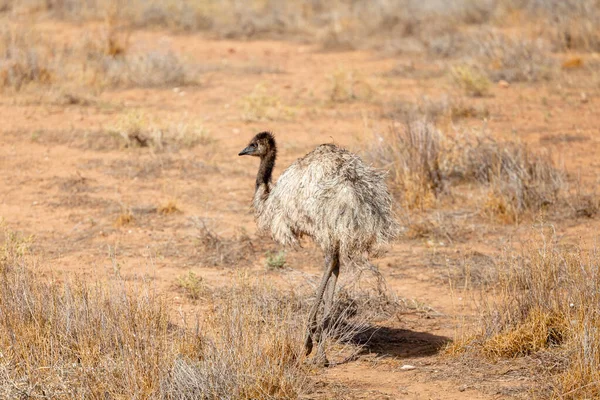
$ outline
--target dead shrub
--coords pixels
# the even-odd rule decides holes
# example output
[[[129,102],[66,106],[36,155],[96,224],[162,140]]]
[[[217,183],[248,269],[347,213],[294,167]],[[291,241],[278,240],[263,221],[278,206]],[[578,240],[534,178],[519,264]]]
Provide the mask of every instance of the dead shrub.
[[[463,132],[451,138],[444,135],[432,124],[422,120],[414,120],[414,114],[403,124],[394,123],[387,134],[377,136],[366,157],[389,171],[392,189],[406,207],[423,209],[434,204],[441,193],[451,193],[451,188],[454,183],[475,182],[483,189],[484,195],[481,205],[483,214],[511,223],[518,222],[525,215],[548,209],[568,206],[569,195],[564,172],[555,166],[549,153],[534,152],[523,143],[498,142],[487,136]],[[594,207],[588,207],[591,212]]]
[[[145,52],[139,52],[129,53],[119,57],[105,56],[96,59],[91,66],[95,68],[100,79],[110,86],[119,87],[149,87],[182,86],[196,83],[192,72],[180,59],[176,54],[169,50],[156,49]]]
[[[483,205],[483,213],[489,213],[507,222],[518,222],[519,218],[527,212],[535,212],[558,204],[561,195],[566,195],[565,174],[556,168],[548,153],[534,153],[525,144],[508,142],[496,142],[492,138],[476,135],[464,134],[457,137],[454,146],[456,157],[452,167],[451,175],[462,180],[473,180],[484,185],[487,191],[487,197]]]
[[[255,250],[254,245],[250,237],[244,231],[232,237],[224,237],[216,233],[207,226],[206,221],[197,217],[190,219],[197,230],[198,255],[203,263],[210,266],[224,266],[237,267],[243,263],[248,263],[255,258]]]
[[[572,50],[595,51],[600,50],[600,33],[597,28],[600,24],[600,3],[596,0],[525,0],[521,6],[534,18],[538,19],[540,33],[551,41],[555,49],[559,51]]]
[[[532,41],[520,38],[512,38],[499,34],[490,33],[478,42],[480,53],[488,75],[493,81],[504,80],[511,82],[534,82],[551,78],[557,68],[557,63],[550,55],[548,50],[541,40]]]
[[[177,360],[161,384],[165,399],[227,398],[240,399],[297,398],[307,382],[303,371],[301,351],[303,329],[302,322],[297,313],[302,306],[299,299],[292,293],[280,292],[271,287],[256,284],[245,278],[240,278],[226,296],[220,296],[202,326],[203,332],[209,339],[203,343],[203,357]]]
[[[5,244],[2,257],[4,266],[0,283],[0,311],[3,317],[0,322],[0,398],[44,397],[57,399],[131,396],[158,397],[161,377],[178,356],[198,357],[202,344],[201,336],[186,329],[181,329],[169,323],[169,309],[166,302],[146,283],[125,290],[123,282],[113,285],[88,284],[77,278],[41,280],[31,269],[35,270],[35,262],[18,250],[13,239]]]
[[[33,32],[22,29],[11,29],[4,26],[0,31],[0,87],[10,87],[17,90],[31,83],[44,84],[49,84],[53,81],[55,73],[55,66],[52,54],[55,50],[51,44],[45,43]]]
[[[491,85],[491,83],[485,73],[478,68],[464,64],[462,65],[458,65],[452,68],[450,72],[452,80],[456,85],[464,90],[467,95],[478,97],[488,96]]]
[[[444,190],[444,183],[440,164],[444,143],[444,138],[434,125],[425,120],[408,120],[403,124],[393,124],[386,135],[377,137],[374,145],[366,156],[390,171],[390,178],[393,184],[393,190],[402,200],[404,206],[408,208],[423,208],[432,204],[436,196]]]
[[[217,301],[207,309],[203,323],[188,321],[182,315],[182,326],[173,325],[170,316],[176,315],[168,300],[162,296],[147,282],[137,282],[130,286],[120,279],[108,284],[88,284],[77,278],[51,276],[48,281],[43,281],[29,269],[36,266],[27,253],[27,241],[18,235],[5,231],[5,242],[0,251],[1,268],[0,291],[0,398],[32,398],[36,397],[60,399],[108,397],[117,398],[179,399],[216,398],[254,399],[295,398],[310,388],[299,354],[305,311],[303,299],[291,293],[284,293],[240,277],[232,288],[213,298]]]
[[[600,395],[600,354],[597,350],[600,346],[600,337],[597,333],[600,325],[600,295],[597,289],[600,284],[600,254],[596,248],[585,250],[578,246],[568,246],[558,243],[558,239],[552,235],[543,234],[536,240],[527,242],[519,254],[506,254],[497,266],[498,282],[486,291],[492,290],[492,296],[486,296],[482,312],[482,332],[465,345],[472,350],[479,351],[492,358],[509,358],[535,354],[541,352],[549,352],[553,357],[545,357],[553,364],[553,368],[543,368],[550,375],[551,389],[555,397],[568,399],[595,398]],[[556,359],[564,360],[556,367]]]

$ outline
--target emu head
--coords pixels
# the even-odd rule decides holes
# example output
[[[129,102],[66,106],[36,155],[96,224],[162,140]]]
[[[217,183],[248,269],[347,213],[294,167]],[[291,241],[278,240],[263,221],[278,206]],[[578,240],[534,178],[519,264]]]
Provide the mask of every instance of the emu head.
[[[261,132],[254,136],[246,148],[245,148],[237,155],[241,156],[244,155],[248,155],[260,157],[264,157],[268,154],[276,151],[276,146],[274,138],[272,134],[268,132]]]

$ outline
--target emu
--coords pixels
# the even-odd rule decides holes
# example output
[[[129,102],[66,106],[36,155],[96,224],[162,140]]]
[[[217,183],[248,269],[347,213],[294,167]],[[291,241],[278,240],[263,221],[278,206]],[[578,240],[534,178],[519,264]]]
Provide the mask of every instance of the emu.
[[[332,144],[322,144],[289,166],[281,175],[276,184],[272,185],[272,175],[277,155],[277,146],[273,135],[267,131],[257,134],[239,154],[259,157],[260,161],[253,200],[255,218],[260,230],[269,231],[274,239],[284,245],[296,247],[303,236],[311,237],[321,248],[325,255],[325,271],[316,293],[316,298],[310,310],[304,345],[307,357],[313,350],[313,339],[320,344],[314,361],[329,366],[320,336],[330,323],[334,295],[340,267],[340,259],[349,260],[359,256],[371,254],[379,245],[387,243],[397,235],[399,229],[392,210],[392,199],[384,180],[386,174],[365,164],[357,155]],[[323,316],[321,323],[317,324],[317,314],[325,293]]]

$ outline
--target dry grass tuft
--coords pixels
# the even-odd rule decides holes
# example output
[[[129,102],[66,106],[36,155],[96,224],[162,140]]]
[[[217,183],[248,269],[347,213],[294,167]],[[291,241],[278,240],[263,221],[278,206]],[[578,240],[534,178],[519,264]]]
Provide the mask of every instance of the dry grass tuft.
[[[174,312],[166,299],[158,295],[149,282],[139,282],[128,288],[121,279],[109,285],[85,283],[77,278],[43,281],[28,269],[35,264],[26,254],[27,241],[12,233],[4,233],[5,242],[0,251],[0,308],[3,317],[0,322],[0,398],[128,398],[169,399],[225,398],[248,399],[296,398],[300,393],[308,391],[306,373],[302,366],[300,352],[304,307],[301,298],[250,282],[247,278],[239,277],[231,291],[224,291],[206,312],[206,318],[202,324],[189,324],[183,318],[181,327],[174,325],[170,317]]]
[[[600,254],[597,249],[585,250],[579,247],[566,246],[558,243],[556,237],[542,235],[540,240],[528,242],[519,255],[507,255],[498,266],[498,279],[491,296],[487,296],[482,311],[482,332],[472,340],[465,342],[463,346],[471,351],[479,351],[492,358],[511,358],[543,352],[551,357],[545,357],[551,365],[542,366],[548,375],[554,397],[567,399],[596,398],[600,395],[600,344],[600,337],[598,333],[600,309],[600,295],[597,289],[600,285]]]
[[[597,0],[553,0],[549,1],[533,0],[523,1],[523,6],[531,16],[539,20],[538,24],[540,33],[551,41],[556,50],[560,51],[571,50],[578,50],[594,52],[600,50],[600,33],[597,28],[600,24],[600,8]]]
[[[155,151],[161,151],[167,149],[192,148],[198,145],[207,145],[213,143],[213,139],[202,125],[197,123],[188,123],[179,121],[164,125],[159,125],[155,119],[145,113],[134,110],[120,116],[111,130],[112,135],[118,138],[123,148],[141,148],[148,147]]]
[[[480,206],[483,214],[508,223],[519,222],[523,216],[554,207],[567,206],[568,194],[565,174],[554,165],[550,153],[534,152],[524,144],[509,142],[497,142],[487,136],[463,132],[452,138],[443,135],[434,125],[423,120],[408,119],[404,124],[394,123],[387,134],[378,136],[366,157],[389,171],[393,190],[407,209],[424,209],[433,205],[440,194],[451,193],[452,184],[473,183],[480,185],[485,195]],[[578,209],[585,211],[583,203]],[[594,207],[587,207],[592,212]]]
[[[435,197],[445,188],[440,167],[441,156],[444,138],[434,125],[424,120],[412,121],[408,120],[403,125],[393,124],[388,135],[376,137],[375,145],[368,154],[369,159],[377,162],[390,171],[390,176],[395,192],[402,200],[403,205],[408,208],[424,208],[433,204]]]
[[[248,121],[283,120],[293,119],[295,115],[294,110],[290,107],[283,105],[279,97],[270,93],[268,87],[263,84],[257,84],[253,89],[251,93],[241,99],[242,113],[243,120]]]
[[[176,282],[176,286],[184,291],[185,295],[189,298],[193,300],[199,299],[201,295],[205,290],[204,282],[202,278],[190,270],[187,275],[184,275],[177,278]]]
[[[181,213],[181,211],[178,206],[177,204],[177,200],[175,199],[171,199],[165,203],[161,205],[156,209],[159,214],[168,215],[176,213]]]
[[[566,195],[565,175],[561,170],[557,169],[548,153],[534,153],[525,144],[508,142],[497,142],[490,138],[477,135],[464,134],[456,138],[455,150],[459,155],[453,165],[452,175],[463,180],[478,182],[486,186],[487,194],[483,207],[484,214],[492,215],[506,222],[518,222],[520,217],[528,212],[536,212],[559,204],[560,197]]]
[[[558,316],[552,315],[540,310],[531,310],[524,321],[520,322],[514,329],[503,331],[491,337],[484,342],[482,346],[482,351],[488,356],[494,358],[510,358],[524,356],[532,354],[536,352],[561,343],[567,330],[567,326],[564,326],[565,321]]]
[[[43,42],[40,37],[30,30],[4,27],[0,29],[0,87],[9,87],[18,90],[27,85],[33,83],[45,85],[52,83],[55,78],[55,64],[51,58],[51,54],[56,50],[51,45]]]
[[[308,382],[303,371],[301,350],[303,327],[297,312],[303,308],[301,300],[292,293],[279,292],[273,288],[254,284],[246,278],[240,278],[226,297],[221,298],[213,307],[202,327],[204,333],[209,339],[203,343],[203,356],[195,359],[181,359],[175,362],[168,378],[163,381],[162,388],[168,399],[191,399],[208,397],[215,398],[252,399],[297,398],[301,391],[306,391]]]
[[[339,69],[329,76],[331,86],[329,90],[329,101],[334,103],[339,102],[348,102],[358,100],[366,101],[373,97],[374,93],[373,87],[365,79],[358,75],[356,71],[348,71],[341,69]]]
[[[451,76],[453,81],[456,85],[464,90],[467,95],[478,97],[488,96],[491,85],[491,83],[485,74],[477,68],[467,65],[458,65],[451,69]]]
[[[550,79],[554,74],[557,68],[557,64],[542,41],[533,41],[517,38],[518,39],[511,38],[498,34],[489,34],[478,42],[482,61],[489,77],[494,81],[505,80],[509,82],[532,82]]]
[[[197,230],[198,254],[203,263],[210,266],[229,266],[231,267],[238,266],[243,263],[248,263],[255,258],[255,250],[254,245],[250,237],[244,231],[237,235],[230,237],[223,237],[209,228],[204,220],[196,217],[191,220]]]
[[[123,227],[128,225],[134,222],[135,220],[133,213],[129,207],[123,207],[120,214],[118,216],[115,220],[114,222],[114,226],[117,227]]]

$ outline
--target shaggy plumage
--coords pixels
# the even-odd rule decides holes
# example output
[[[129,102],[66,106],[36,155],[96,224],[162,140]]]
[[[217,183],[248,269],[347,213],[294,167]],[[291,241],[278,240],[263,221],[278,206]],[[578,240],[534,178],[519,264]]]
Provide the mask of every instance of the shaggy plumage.
[[[370,253],[380,245],[387,243],[397,235],[399,228],[392,211],[392,199],[385,183],[385,174],[364,163],[359,157],[344,149],[331,144],[324,144],[296,161],[285,170],[274,186],[271,181],[277,153],[274,137],[267,131],[256,135],[240,154],[257,156],[261,158],[253,202],[257,222],[260,229],[270,232],[273,238],[284,245],[297,246],[303,236],[311,237],[323,250],[326,255],[326,271],[318,291],[316,303],[309,316],[309,331],[306,344],[308,354],[312,349],[312,336],[316,330],[316,313],[329,279],[333,275],[328,296],[325,302],[325,321],[331,305],[339,268],[339,257],[350,258]]]
[[[392,200],[385,183],[383,173],[363,163],[359,157],[335,145],[323,144],[288,167],[272,188],[270,182],[257,187],[253,202],[258,227],[269,232],[275,240],[285,245],[297,246],[300,238],[305,235],[311,237],[325,252],[339,248],[340,255],[349,257],[371,251],[378,245],[386,243],[397,234],[397,226],[392,213]]]

